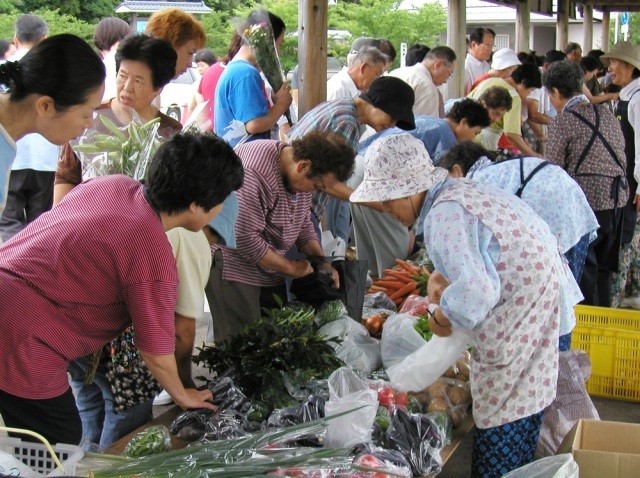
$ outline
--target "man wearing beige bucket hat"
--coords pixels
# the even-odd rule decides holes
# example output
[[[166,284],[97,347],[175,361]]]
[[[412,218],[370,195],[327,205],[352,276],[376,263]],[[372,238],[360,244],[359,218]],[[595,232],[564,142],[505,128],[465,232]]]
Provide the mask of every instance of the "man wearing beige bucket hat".
[[[610,52],[601,56],[601,61],[608,68],[613,84],[622,87],[616,108],[615,113],[620,122],[625,141],[625,154],[627,161],[627,178],[630,186],[628,202],[624,210],[622,240],[622,249],[620,253],[619,271],[612,287],[612,305],[619,305],[623,297],[629,275],[630,264],[638,260],[638,245],[640,241],[640,229],[637,225],[637,213],[640,209],[640,196],[638,190],[638,184],[640,180],[640,46],[627,41],[620,41],[613,46]]]
[[[464,179],[448,178],[446,170],[434,167],[421,141],[406,133],[381,138],[370,146],[365,155],[364,180],[351,196],[351,202],[380,201],[387,212],[409,227],[420,217],[424,217],[424,236],[428,254],[436,269],[430,279],[429,296],[438,306],[429,321],[432,332],[443,337],[451,335],[453,327],[470,331],[474,353],[471,374],[473,413],[476,425],[471,477],[500,476],[533,460],[540,429],[543,411],[554,399],[557,377],[559,308],[574,306],[560,300],[560,274],[569,273],[558,252],[556,240],[546,223],[522,200],[491,186]]]

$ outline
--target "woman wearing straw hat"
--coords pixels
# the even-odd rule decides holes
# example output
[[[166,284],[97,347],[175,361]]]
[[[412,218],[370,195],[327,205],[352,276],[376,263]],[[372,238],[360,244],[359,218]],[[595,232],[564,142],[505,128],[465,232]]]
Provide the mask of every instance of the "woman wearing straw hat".
[[[638,192],[638,185],[640,178],[640,46],[626,41],[622,41],[615,44],[609,53],[601,56],[601,61],[608,68],[613,84],[622,87],[619,100],[616,107],[615,113],[620,121],[625,140],[625,153],[627,161],[627,176],[629,183],[629,199],[624,210],[622,238],[622,247],[617,275],[612,288],[612,305],[619,306],[625,294],[625,289],[629,288],[628,279],[631,267],[637,268],[640,260],[637,256],[638,246],[640,242],[640,230],[637,224],[637,213],[640,209],[640,196]],[[637,282],[630,292],[636,296],[640,293]]]
[[[430,281],[430,297],[439,304],[429,321],[432,332],[440,336],[450,336],[453,327],[471,330],[474,353],[471,374],[473,413],[476,424],[472,470],[473,477],[498,477],[533,460],[544,408],[554,400],[557,375],[559,311],[562,307],[572,307],[575,303],[562,303],[560,292],[560,274],[569,273],[566,265],[561,261],[555,238],[544,221],[523,201],[494,187],[464,179],[448,178],[446,169],[434,167],[421,141],[406,133],[380,138],[366,152],[364,180],[351,196],[351,202],[380,201],[386,211],[408,226],[414,224],[419,217],[424,217],[424,236],[428,254],[436,269]]]

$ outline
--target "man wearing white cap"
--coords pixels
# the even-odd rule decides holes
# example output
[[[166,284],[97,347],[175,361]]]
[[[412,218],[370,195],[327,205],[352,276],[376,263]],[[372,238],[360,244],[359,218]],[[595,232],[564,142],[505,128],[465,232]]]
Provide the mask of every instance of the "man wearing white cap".
[[[546,223],[522,200],[494,187],[464,179],[448,178],[446,170],[433,166],[422,142],[407,133],[382,138],[371,146],[365,154],[365,179],[351,196],[351,202],[381,201],[386,211],[406,225],[414,224],[419,216],[424,217],[424,236],[428,255],[436,267],[429,284],[429,296],[438,306],[429,320],[432,333],[445,337],[451,335],[453,328],[466,329],[472,335],[473,357],[471,375],[473,414],[476,425],[471,477],[498,477],[533,461],[544,409],[554,400],[557,376],[559,311],[575,305],[560,298],[560,274],[571,274],[560,258],[556,240]]]
[[[637,213],[640,209],[640,195],[637,187],[640,182],[640,46],[627,41],[622,41],[615,44],[609,53],[601,56],[601,60],[611,75],[612,83],[622,88],[615,112],[620,121],[625,141],[625,154],[627,161],[627,177],[630,187],[630,196],[624,211],[622,241],[623,247],[620,254],[619,271],[612,288],[613,298],[612,303],[617,304],[623,298],[627,282],[630,278],[630,268],[638,265],[638,244],[640,240],[640,227],[637,222]],[[637,308],[637,297],[634,304]]]

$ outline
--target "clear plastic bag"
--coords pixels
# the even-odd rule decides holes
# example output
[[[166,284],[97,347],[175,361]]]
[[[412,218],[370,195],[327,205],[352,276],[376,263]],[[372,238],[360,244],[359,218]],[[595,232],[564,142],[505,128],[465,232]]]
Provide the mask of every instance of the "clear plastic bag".
[[[347,367],[342,367],[330,375],[329,380],[330,399],[325,405],[325,413],[327,417],[350,410],[356,410],[341,417],[335,418],[330,421],[325,437],[325,447],[345,448],[350,447],[362,442],[367,442],[371,440],[371,430],[377,411],[378,406],[377,393],[369,387],[368,383],[357,375],[354,371]]]
[[[428,297],[418,295],[414,295],[406,298],[401,308],[398,312],[401,314],[409,314],[415,316],[423,315],[426,314],[429,306],[429,301]]]
[[[164,426],[160,425],[150,427],[134,436],[127,444],[124,449],[123,454],[131,458],[137,458],[171,450],[171,442],[169,430]]]
[[[349,318],[342,318],[325,325],[319,329],[318,333],[330,337],[338,337],[343,341],[338,344],[332,344],[335,348],[337,357],[344,361],[346,365],[362,372],[369,374],[381,367],[382,363],[379,340],[372,337],[363,325]]]
[[[467,416],[472,399],[470,387],[468,382],[442,377],[425,389],[429,396],[429,401],[425,411],[430,412],[444,412],[448,414],[455,429],[460,426]]]
[[[445,430],[424,414],[412,414],[397,408],[393,413],[390,425],[387,431],[387,441],[390,448],[395,449],[403,453],[411,465],[411,470],[415,476],[424,476],[439,473],[442,468],[442,460],[439,452],[445,445],[447,439]]]
[[[366,294],[364,297],[363,307],[376,308],[386,309],[391,311],[396,312],[397,310],[396,304],[390,299],[388,295],[383,292],[378,292],[376,293]]]
[[[426,344],[425,340],[422,337],[414,328],[418,318],[409,314],[395,314],[387,319],[383,331],[380,345],[383,365],[387,369],[392,366],[401,362],[408,356]]]
[[[347,315],[347,310],[342,301],[340,300],[326,302],[321,306],[320,306],[315,315],[315,324],[320,327],[326,324],[334,321]]]
[[[402,391],[418,391],[422,390],[437,380],[456,360],[471,342],[471,332],[462,329],[454,328],[451,335],[447,337],[434,336],[431,340],[400,362],[386,369],[393,386]]]
[[[325,400],[320,397],[314,396],[310,396],[306,401],[296,406],[287,408],[274,410],[267,420],[267,425],[271,427],[284,427],[291,426],[315,420],[320,418],[324,418],[325,414]]]

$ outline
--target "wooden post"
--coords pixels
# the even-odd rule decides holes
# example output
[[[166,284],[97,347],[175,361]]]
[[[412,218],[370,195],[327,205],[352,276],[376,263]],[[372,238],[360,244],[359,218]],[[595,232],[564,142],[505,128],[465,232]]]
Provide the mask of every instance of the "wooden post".
[[[593,49],[593,5],[585,4],[583,7],[583,40],[582,45],[583,55]]]
[[[602,25],[602,33],[600,49],[601,49],[605,52],[608,52],[610,47],[610,11],[608,7],[603,8]]]
[[[464,95],[465,70],[464,68],[467,49],[466,44],[466,0],[449,0],[448,5],[447,32],[447,45],[455,51],[457,58],[454,72],[446,84],[446,91],[445,100],[453,98],[458,98]]]
[[[327,66],[327,22],[328,0],[299,0],[298,44],[298,58],[300,78],[298,110],[299,117],[301,117],[316,105],[326,100]]]
[[[570,0],[558,0],[558,6],[556,32],[556,49],[564,52],[567,46],[568,42],[568,20],[570,4]]]
[[[530,0],[525,0],[516,2],[516,20],[515,33],[516,37],[515,48],[516,53],[523,51],[529,53],[530,51],[530,20],[531,4]]]

